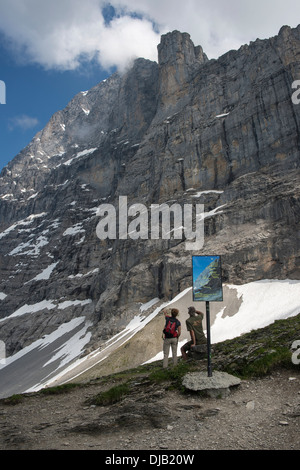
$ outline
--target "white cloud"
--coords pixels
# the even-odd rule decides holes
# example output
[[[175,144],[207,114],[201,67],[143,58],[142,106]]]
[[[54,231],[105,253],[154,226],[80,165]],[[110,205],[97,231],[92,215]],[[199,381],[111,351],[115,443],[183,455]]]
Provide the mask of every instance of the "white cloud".
[[[144,57],[157,62],[157,45],[160,40],[160,36],[153,31],[151,23],[146,20],[135,19],[128,16],[123,16],[112,21],[109,26],[103,29],[101,35],[101,43],[106,45],[99,50],[99,58],[100,62],[104,68],[111,68],[117,64],[119,69],[124,70],[133,58]]]
[[[20,60],[41,64],[46,69],[56,69],[69,70],[76,69],[82,61],[96,57],[105,68],[116,66],[123,70],[127,63],[134,58],[143,56],[155,60],[157,59],[157,45],[160,39],[160,35],[153,31],[152,25],[147,19],[133,18],[128,15],[113,19],[107,26],[103,17],[102,8],[106,2],[98,0],[58,0],[54,2],[35,0],[1,0],[0,29],[9,40],[10,44]]]
[[[235,49],[259,37],[263,39],[277,34],[281,26],[285,24],[295,27],[300,17],[300,4],[294,0],[253,0],[249,1],[231,0],[184,0],[111,0],[110,4],[114,7],[117,15],[108,25],[105,21],[102,10],[109,3],[104,0],[42,0],[1,0],[0,29],[12,46],[26,62],[37,63],[48,69],[55,68],[64,70],[77,68],[86,59],[97,58],[105,69],[116,66],[122,71],[133,58],[141,56],[153,60],[157,59],[157,47],[161,34],[177,29],[183,32],[188,32],[196,45],[201,45],[210,58],[217,57],[230,49]]]
[[[17,116],[11,119],[10,119],[8,124],[9,130],[13,130],[16,128],[20,128],[20,129],[25,131],[29,129],[34,128],[39,123],[38,119],[25,115],[20,115],[22,116]]]
[[[99,33],[104,23],[98,0],[61,0],[53,2],[48,0],[41,2],[37,0],[1,0],[0,30],[9,38],[11,44],[19,54],[19,58],[23,56],[27,61],[39,63],[47,68],[75,69],[79,64],[80,57],[93,55],[97,49],[100,39]]]
[[[300,3],[294,0],[183,0],[119,0],[110,2],[114,5],[122,6],[127,11],[135,11],[148,16],[157,23],[160,33],[176,29],[190,34],[195,45],[201,45],[209,58],[216,58],[231,49],[237,49],[242,45],[258,38],[264,39],[276,35],[281,27],[286,24],[295,28],[300,22]]]

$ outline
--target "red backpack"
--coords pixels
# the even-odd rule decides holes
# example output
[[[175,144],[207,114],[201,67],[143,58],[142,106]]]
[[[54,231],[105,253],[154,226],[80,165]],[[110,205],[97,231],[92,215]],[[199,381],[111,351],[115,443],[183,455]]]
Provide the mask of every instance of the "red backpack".
[[[164,333],[166,338],[174,338],[178,337],[177,326],[177,322],[175,318],[171,317],[166,317],[166,324],[164,329],[163,332]]]

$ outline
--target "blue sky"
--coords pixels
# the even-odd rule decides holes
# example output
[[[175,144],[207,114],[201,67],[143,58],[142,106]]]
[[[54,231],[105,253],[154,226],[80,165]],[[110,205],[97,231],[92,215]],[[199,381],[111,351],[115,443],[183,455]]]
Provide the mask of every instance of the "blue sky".
[[[103,0],[0,0],[0,80],[6,84],[6,104],[0,104],[0,171],[46,124],[54,113],[65,106],[79,92],[89,89],[117,70],[123,73],[135,57],[143,57],[157,61],[157,45],[162,34],[175,29],[189,33],[195,45],[201,45],[209,58],[216,58],[231,49],[235,49],[257,38],[265,38],[276,35],[282,25],[287,24],[295,28],[300,22],[300,2],[296,0],[226,0],[184,0],[112,0],[108,2]],[[0,86],[0,101],[4,93]]]

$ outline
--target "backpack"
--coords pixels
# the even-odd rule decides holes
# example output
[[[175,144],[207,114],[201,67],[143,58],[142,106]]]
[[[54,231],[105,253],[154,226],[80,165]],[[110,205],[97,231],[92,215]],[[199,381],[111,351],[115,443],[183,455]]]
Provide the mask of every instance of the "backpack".
[[[169,317],[167,317],[166,320],[166,324],[164,329],[163,332],[164,333],[166,338],[174,338],[178,337],[178,333],[176,330],[177,326],[177,322],[175,318]]]

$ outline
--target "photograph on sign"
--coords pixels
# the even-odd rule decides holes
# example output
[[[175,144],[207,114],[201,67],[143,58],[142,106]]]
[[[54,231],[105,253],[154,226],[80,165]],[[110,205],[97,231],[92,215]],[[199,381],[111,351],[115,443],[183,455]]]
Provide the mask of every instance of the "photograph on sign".
[[[222,277],[221,274],[221,260],[220,256],[193,256],[193,301],[223,301]]]

